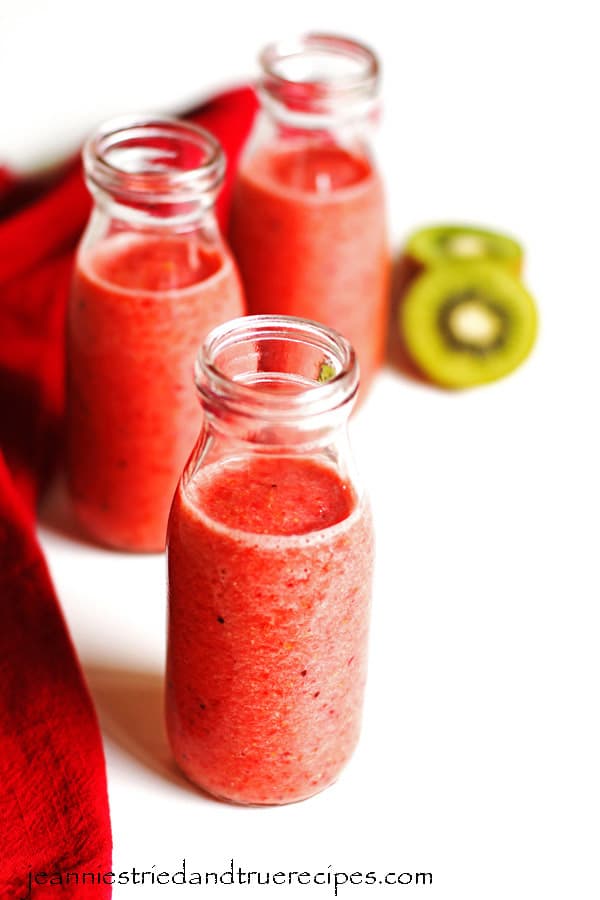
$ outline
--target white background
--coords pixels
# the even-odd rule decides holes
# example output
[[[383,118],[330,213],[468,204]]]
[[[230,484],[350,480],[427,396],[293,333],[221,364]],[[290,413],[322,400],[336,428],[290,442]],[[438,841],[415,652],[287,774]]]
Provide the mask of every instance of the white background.
[[[600,73],[596,3],[473,0],[393,2],[193,2],[0,0],[0,158],[28,168],[73,148],[89,128],[108,115],[145,109],[177,110],[215,87],[254,73],[255,52],[267,39],[305,29],[339,30],[370,42],[383,57],[385,117],[380,140],[395,248],[412,227],[434,220],[468,220],[508,229],[527,244],[527,280],[539,303],[542,330],[533,357],[516,375],[496,385],[459,394],[442,393],[385,372],[352,427],[356,455],[373,497],[378,543],[370,674],[363,736],[354,760],[334,787],[306,803],[279,809],[236,809],[200,796],[179,777],[170,761],[161,726],[161,692],[165,614],[164,561],[161,557],[134,558],[94,549],[65,536],[55,515],[41,532],[58,590],[90,681],[104,729],[117,868],[177,869],[185,855],[189,869],[223,870],[231,857],[245,869],[428,871],[435,875],[432,888],[341,888],[340,897],[414,896],[455,900],[596,900],[600,897],[598,543],[598,347],[600,339],[598,130]],[[117,889],[114,896],[182,897],[184,888]],[[332,888],[279,889],[290,896],[333,896]],[[227,888],[227,895],[266,896],[267,889]]]

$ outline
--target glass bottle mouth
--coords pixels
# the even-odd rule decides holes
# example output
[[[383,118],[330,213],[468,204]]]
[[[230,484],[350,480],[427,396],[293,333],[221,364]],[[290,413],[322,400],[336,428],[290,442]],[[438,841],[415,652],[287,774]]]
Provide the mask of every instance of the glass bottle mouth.
[[[359,386],[359,372],[355,351],[343,336],[331,329],[310,320],[287,316],[256,315],[236,318],[210,331],[198,355],[195,370],[195,380],[206,411],[218,417],[238,416],[264,423],[283,423],[312,429],[323,416],[334,425],[338,412],[342,421],[348,416]]]
[[[104,123],[85,143],[83,151],[84,170],[91,188],[97,188],[126,203],[165,204],[194,202],[204,196],[213,203],[225,173],[225,157],[220,144],[212,134],[196,125],[173,118],[163,117],[120,117]]]
[[[366,115],[373,107],[377,97],[380,69],[377,57],[370,48],[352,39],[330,34],[310,33],[294,39],[272,43],[263,50],[259,58],[262,70],[260,88],[264,101],[281,105],[298,114],[323,116]]]

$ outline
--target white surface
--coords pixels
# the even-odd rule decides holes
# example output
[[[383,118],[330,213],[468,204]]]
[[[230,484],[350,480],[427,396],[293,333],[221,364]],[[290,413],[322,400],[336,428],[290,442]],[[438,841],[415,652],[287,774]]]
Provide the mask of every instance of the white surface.
[[[356,455],[371,489],[379,535],[370,674],[363,739],[355,758],[336,786],[307,803],[281,809],[245,810],[211,802],[193,792],[172,769],[159,723],[165,613],[163,559],[115,555],[75,543],[44,527],[41,538],[104,725],[117,869],[177,869],[183,856],[194,870],[225,870],[231,857],[245,869],[431,871],[434,885],[401,893],[445,900],[597,899],[600,892],[597,857],[599,839],[598,640],[598,343],[600,335],[597,246],[599,196],[597,119],[599,71],[594,3],[485,2],[353,3],[171,3],[4,0],[0,9],[0,156],[29,165],[69,147],[102,116],[138,109],[178,108],[210,87],[251,71],[255,52],[264,41],[296,29],[333,28],[370,40],[384,58],[386,116],[381,141],[395,242],[410,228],[433,219],[467,219],[509,229],[527,243],[527,279],[539,302],[542,328],[534,357],[514,377],[484,389],[451,396],[384,373],[353,427]],[[393,888],[345,887],[339,896],[392,896]],[[228,888],[228,893],[261,896],[268,889]],[[182,889],[163,886],[157,897],[179,896]],[[332,888],[320,887],[317,896],[333,896]],[[310,887],[285,890],[306,897]]]

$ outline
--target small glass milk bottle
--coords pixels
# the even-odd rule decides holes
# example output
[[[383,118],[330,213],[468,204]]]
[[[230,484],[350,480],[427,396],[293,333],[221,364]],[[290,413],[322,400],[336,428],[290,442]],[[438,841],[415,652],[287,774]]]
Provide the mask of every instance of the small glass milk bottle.
[[[168,541],[169,607],[166,709],[169,738],[177,763],[190,779],[209,793],[240,804],[282,804],[307,798],[334,782],[358,741],[366,666],[374,538],[368,504],[352,468],[346,426],[359,384],[355,353],[343,337],[316,323],[291,317],[252,316],[222,325],[210,334],[196,364],[196,381],[205,413],[202,433],[180,481],[171,512]]]
[[[335,35],[309,34],[295,41],[270,44],[260,56],[262,75],[260,82],[262,108],[236,180],[229,238],[240,267],[250,313],[297,315],[317,320],[341,332],[354,345],[361,368],[362,390],[366,390],[383,359],[388,310],[390,260],[387,240],[383,186],[372,157],[371,134],[377,116],[378,60],[366,46]]]
[[[223,152],[215,138],[201,128],[170,118],[118,120],[107,124],[85,144],[83,156],[86,180],[96,203],[78,251],[68,312],[67,353],[67,475],[75,512],[86,531],[103,544],[130,551],[159,551],[164,549],[169,509],[178,478],[197,437],[201,416],[191,381],[196,348],[213,326],[244,312],[243,296],[236,267],[219,231],[213,208],[226,169]]]

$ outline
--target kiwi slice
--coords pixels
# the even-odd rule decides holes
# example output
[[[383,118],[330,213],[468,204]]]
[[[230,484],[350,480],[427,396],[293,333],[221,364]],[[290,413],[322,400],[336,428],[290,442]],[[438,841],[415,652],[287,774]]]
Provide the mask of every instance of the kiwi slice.
[[[421,229],[414,233],[407,242],[406,251],[409,256],[421,265],[428,268],[455,260],[493,260],[517,274],[521,272],[523,260],[523,248],[511,237],[487,229],[465,225],[440,225]]]
[[[463,388],[495,380],[514,370],[528,355],[534,343],[537,329],[537,313],[533,299],[519,280],[509,272],[493,262],[454,262],[426,271],[415,280],[407,293],[400,311],[400,323],[407,351],[419,369],[433,381],[446,387]]]

